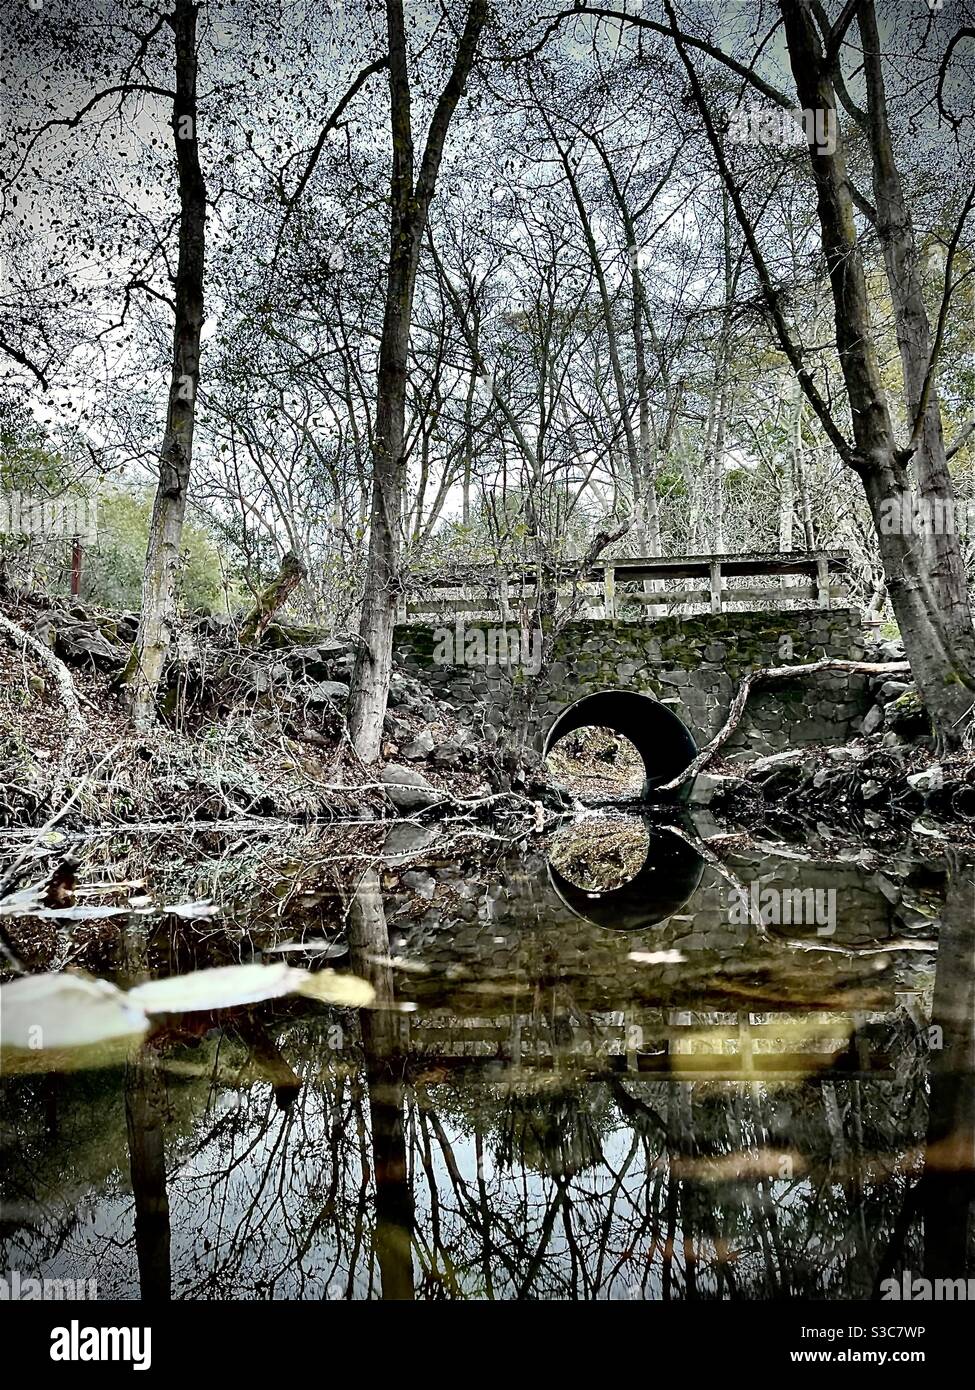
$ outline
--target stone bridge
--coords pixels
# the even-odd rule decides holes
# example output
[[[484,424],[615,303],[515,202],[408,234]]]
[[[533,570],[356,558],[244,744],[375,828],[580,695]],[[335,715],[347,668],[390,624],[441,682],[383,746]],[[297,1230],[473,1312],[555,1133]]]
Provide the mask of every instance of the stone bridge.
[[[864,632],[859,609],[834,605],[821,589],[813,607],[802,590],[786,589],[775,596],[794,605],[729,612],[729,601],[712,604],[712,611],[647,618],[650,598],[657,612],[673,595],[641,592],[642,609],[631,617],[616,591],[615,616],[579,617],[556,625],[556,635],[536,642],[518,624],[486,611],[486,600],[450,600],[454,608],[397,625],[394,648],[399,667],[420,677],[457,710],[458,718],[492,741],[502,741],[517,728],[543,753],[569,731],[592,724],[612,729],[632,740],[645,761],[648,791],[675,775],[724,722],[738,681],[756,668],[831,658],[856,659],[864,657]],[[754,691],[740,726],[727,745],[729,753],[747,759],[806,744],[843,743],[854,735],[869,703],[865,677],[850,673],[825,672]],[[731,603],[743,591],[727,590]],[[751,591],[744,602],[757,603]]]

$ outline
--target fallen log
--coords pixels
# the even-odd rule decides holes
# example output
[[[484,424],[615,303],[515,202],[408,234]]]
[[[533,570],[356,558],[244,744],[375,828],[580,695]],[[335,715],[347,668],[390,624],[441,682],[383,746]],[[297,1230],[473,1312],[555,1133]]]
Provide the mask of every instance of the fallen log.
[[[907,661],[897,661],[876,663],[827,658],[813,662],[796,665],[760,668],[746,676],[741,682],[732,700],[725,723],[715,736],[701,749],[684,770],[669,782],[655,788],[655,792],[675,791],[690,781],[708,765],[734,732],[742,718],[750,692],[757,685],[776,680],[811,675],[826,671],[841,671],[856,674],[891,676],[911,672]]]

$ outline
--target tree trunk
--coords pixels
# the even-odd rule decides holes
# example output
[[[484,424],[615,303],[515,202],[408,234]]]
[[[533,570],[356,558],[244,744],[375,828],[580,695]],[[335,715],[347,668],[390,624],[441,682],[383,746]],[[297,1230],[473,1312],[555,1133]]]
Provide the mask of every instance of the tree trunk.
[[[954,486],[948,470],[939,397],[933,378],[925,395],[932,349],[932,334],[924,298],[920,259],[912,220],[895,160],[888,118],[880,41],[873,0],[863,0],[857,16],[863,45],[877,225],[895,315],[909,430],[920,415],[920,428],[913,463],[921,502],[932,504],[933,515],[955,518]],[[970,672],[975,672],[975,640],[962,551],[954,528],[924,527],[914,538],[916,546],[921,549],[951,650]]]
[[[390,243],[383,328],[380,342],[368,561],[359,628],[360,638],[350,691],[349,726],[358,756],[366,765],[378,760],[392,664],[393,635],[403,583],[402,566],[402,522],[406,475],[404,451],[407,372],[413,299],[419,255],[450,121],[470,74],[479,37],[487,19],[487,0],[471,0],[451,75],[440,96],[430,126],[419,174],[414,188],[414,152],[407,48],[402,0],[386,0],[392,140]]]
[[[245,646],[257,646],[275,615],[306,576],[307,572],[302,560],[292,551],[283,558],[278,574],[258,596],[254,606],[242,624],[239,641]]]
[[[911,491],[905,451],[898,449],[875,350],[864,271],[858,242],[843,143],[837,130],[835,147],[809,146],[823,246],[834,300],[837,344],[851,411],[855,446],[847,460],[861,477],[875,524],[890,597],[911,667],[942,748],[958,745],[964,733],[975,698],[975,666],[970,657],[972,637],[970,612],[967,633],[958,614],[968,604],[963,591],[955,594],[950,570],[933,564],[930,548],[917,546],[916,537],[902,527],[891,526],[891,505]],[[808,0],[780,0],[788,46],[801,109],[830,112],[831,129],[837,129],[834,94]],[[941,536],[939,548],[943,555],[959,548],[957,535]],[[954,593],[948,612],[943,604]]]
[[[174,33],[176,90],[172,118],[176,151],[180,207],[178,259],[175,289],[174,353],[166,426],[159,458],[157,488],[150,524],[138,636],[124,678],[130,692],[131,711],[136,728],[145,731],[156,718],[156,694],[169,648],[175,619],[177,575],[191,466],[203,309],[206,191],[200,163],[197,130],[197,87],[196,4],[191,0],[175,0],[175,11],[168,19]]]

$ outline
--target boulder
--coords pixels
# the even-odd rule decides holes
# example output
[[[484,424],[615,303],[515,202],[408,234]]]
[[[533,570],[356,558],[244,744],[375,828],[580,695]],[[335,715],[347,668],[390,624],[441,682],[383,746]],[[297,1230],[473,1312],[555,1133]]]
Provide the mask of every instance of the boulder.
[[[436,889],[436,882],[432,874],[411,870],[403,874],[401,880],[404,886],[421,898],[428,900],[433,899]]]
[[[421,760],[429,756],[437,745],[433,733],[428,729],[422,729],[412,741],[402,749],[402,756],[411,761]]]
[[[390,800],[398,810],[411,811],[432,805],[441,800],[441,794],[415,769],[399,764],[392,763],[383,768],[379,778],[385,785]]]
[[[349,693],[348,687],[340,682],[329,680],[303,682],[296,686],[293,692],[295,696],[309,705],[323,705],[337,701],[347,700]]]
[[[867,712],[863,719],[861,727],[861,733],[866,736],[876,732],[882,725],[884,718],[884,709],[882,705],[878,704],[874,704]]]
[[[878,693],[878,699],[883,702],[886,703],[897,698],[906,692],[911,688],[909,683],[892,679],[883,682],[880,687]]]
[[[942,767],[937,763],[925,769],[907,776],[906,781],[913,788],[922,794],[927,795],[942,790],[944,783],[944,775]]]
[[[689,801],[692,806],[708,806],[717,798],[747,785],[742,780],[737,778],[701,772],[694,779],[689,795]]]
[[[439,767],[456,767],[461,761],[462,752],[458,742],[447,740],[435,747],[432,753],[432,762]]]

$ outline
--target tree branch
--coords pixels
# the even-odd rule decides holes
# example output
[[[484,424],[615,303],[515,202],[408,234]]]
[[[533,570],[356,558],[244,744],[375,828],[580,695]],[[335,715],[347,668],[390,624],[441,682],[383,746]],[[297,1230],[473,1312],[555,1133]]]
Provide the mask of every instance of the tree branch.
[[[856,674],[892,676],[911,672],[907,661],[875,663],[826,658],[806,664],[760,668],[746,676],[741,682],[732,700],[725,724],[677,777],[655,789],[655,791],[673,791],[690,781],[709,763],[734,732],[740,722],[750,693],[755,685],[779,679],[810,675],[826,671],[841,671]]]

